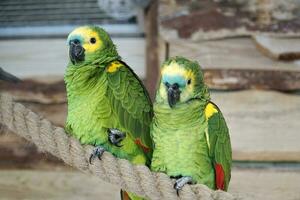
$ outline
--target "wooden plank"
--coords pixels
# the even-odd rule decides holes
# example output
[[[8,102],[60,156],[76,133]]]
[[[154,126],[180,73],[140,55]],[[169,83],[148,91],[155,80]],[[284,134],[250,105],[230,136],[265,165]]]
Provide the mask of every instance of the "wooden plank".
[[[281,1],[260,0],[224,1],[191,1],[185,2],[178,0],[164,0],[160,6],[160,35],[167,40],[172,39],[176,40],[180,38],[192,41],[207,40],[254,35],[258,33],[281,36],[300,36],[300,26],[298,22],[300,18],[300,16],[297,10],[300,4],[298,2],[291,0],[286,0],[284,6]]]
[[[171,57],[174,56],[181,55],[193,60],[197,60],[204,69],[220,68],[225,69],[243,69],[274,70],[287,70],[300,71],[300,63],[296,61],[294,62],[280,62],[271,59],[261,54],[257,49],[252,39],[250,38],[230,38],[232,39],[227,39],[211,41],[189,42],[183,40],[169,41],[169,53]]]
[[[300,108],[300,95],[294,94],[288,94],[271,91],[247,90],[249,91],[229,92],[212,92],[211,99],[221,110],[227,122],[230,132],[233,151],[233,159],[241,161],[251,161],[300,162],[300,148],[299,143],[300,137],[299,130]]]
[[[253,38],[258,49],[265,55],[270,57],[274,59],[288,61],[299,59],[300,59],[300,45],[299,38],[278,38],[259,35],[258,35],[253,37]]]
[[[60,126],[64,126],[65,122],[67,109],[66,100],[66,95],[64,82],[60,79],[53,82],[47,82],[45,77],[43,82],[30,79],[24,80],[18,84],[14,84],[0,81],[0,91],[8,93],[14,96],[14,100],[23,104],[29,108],[47,118],[51,121],[56,125]]]
[[[232,173],[231,182],[229,186],[229,191],[238,197],[238,199],[249,200],[266,200],[264,199],[273,200],[293,200],[300,199],[300,185],[298,184],[300,180],[300,169],[294,170],[265,168],[267,169],[234,169]]]
[[[241,69],[205,69],[204,72],[205,83],[212,89],[228,90],[255,89],[273,90],[284,91],[291,91],[300,90],[300,71],[280,70],[273,70]]]
[[[253,41],[249,38],[235,38],[233,39],[228,39],[212,41],[193,42],[186,42],[182,40],[169,42],[169,53],[171,57],[179,55],[186,57],[192,60],[197,60],[205,72],[206,81],[211,88],[216,89],[247,89],[251,88],[268,89],[273,89],[283,91],[299,90],[300,81],[299,77],[300,69],[300,63],[296,61],[292,62],[279,62],[263,55],[257,50]]]
[[[73,171],[53,168],[54,170],[0,170],[0,190],[1,198],[6,199],[50,199],[54,200],[67,199],[104,199],[115,200],[120,199],[119,194],[119,188],[115,186],[97,179],[97,178],[89,175],[83,174],[77,171]],[[266,199],[271,200],[295,200],[300,198],[300,185],[299,187],[300,175],[299,170],[269,169],[245,169],[233,168],[231,181],[229,187],[229,192],[232,193],[240,199],[251,200],[249,199],[262,200]]]
[[[60,79],[54,78],[55,82],[51,82],[51,78],[47,77],[44,78],[49,80],[48,84],[46,80],[44,80],[41,82],[31,79],[25,79],[20,82],[16,84],[3,81],[0,81],[0,91],[4,91],[8,92],[14,96],[16,100],[21,101],[29,102],[33,102],[45,104],[56,104],[65,103],[66,101],[66,93],[64,81],[63,81],[61,76],[58,78]]]
[[[38,171],[22,170],[0,170],[0,199],[50,199],[54,200],[69,199],[85,199],[89,200],[98,199],[104,199],[115,200],[120,199],[120,189],[117,187],[108,183],[101,181],[94,176],[88,175],[75,171],[70,171],[54,169],[48,171],[36,170]]]
[[[9,131],[0,125],[0,169],[6,168],[13,169],[20,168],[18,169],[29,168],[35,168],[39,167],[44,168],[44,167],[48,168],[51,166],[63,165],[63,162],[51,155],[47,153],[43,153],[38,151],[37,147],[33,144],[20,137]]]

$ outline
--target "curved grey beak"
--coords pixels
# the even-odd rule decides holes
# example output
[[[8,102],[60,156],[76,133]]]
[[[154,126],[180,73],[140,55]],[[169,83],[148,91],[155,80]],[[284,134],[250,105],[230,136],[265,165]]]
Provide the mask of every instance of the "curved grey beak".
[[[168,99],[168,103],[171,108],[173,108],[176,103],[180,100],[180,93],[181,93],[179,89],[179,85],[176,83],[172,84],[172,85],[168,83],[165,84],[167,88]]]
[[[71,40],[69,44],[70,45],[69,50],[69,56],[72,63],[74,64],[81,61],[84,61],[85,55],[85,50],[80,43],[79,40],[75,39],[76,40]]]

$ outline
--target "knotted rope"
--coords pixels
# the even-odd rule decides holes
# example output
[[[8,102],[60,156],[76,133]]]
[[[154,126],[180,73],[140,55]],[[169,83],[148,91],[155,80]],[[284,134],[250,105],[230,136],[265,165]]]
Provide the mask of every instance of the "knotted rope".
[[[88,159],[93,149],[93,146],[82,146],[78,140],[66,134],[63,128],[54,126],[47,120],[36,114],[19,103],[14,102],[11,96],[4,94],[0,94],[0,123],[18,135],[36,144],[40,150],[47,152],[61,159],[66,163],[86,173],[92,174],[107,182],[117,185],[125,190],[150,199],[190,199],[213,200],[227,200],[236,199],[231,194],[221,191],[214,191],[203,185],[187,185],[182,190],[178,198],[173,188],[174,180],[172,180],[165,174],[151,172],[146,166],[140,165],[133,165],[126,160],[115,158],[112,154],[105,152],[101,160],[95,159],[93,165],[89,164]]]

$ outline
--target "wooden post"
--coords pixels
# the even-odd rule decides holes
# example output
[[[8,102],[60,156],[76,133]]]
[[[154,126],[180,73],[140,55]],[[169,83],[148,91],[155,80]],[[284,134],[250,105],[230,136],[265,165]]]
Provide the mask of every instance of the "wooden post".
[[[159,71],[159,64],[158,33],[158,4],[159,4],[158,0],[152,0],[145,14],[146,24],[146,29],[145,27],[146,35],[146,86],[150,95],[152,100],[154,99]]]
[[[271,1],[269,0],[256,0],[257,12],[257,21],[258,25],[262,26],[269,25],[271,22],[271,12],[270,14],[271,8]]]

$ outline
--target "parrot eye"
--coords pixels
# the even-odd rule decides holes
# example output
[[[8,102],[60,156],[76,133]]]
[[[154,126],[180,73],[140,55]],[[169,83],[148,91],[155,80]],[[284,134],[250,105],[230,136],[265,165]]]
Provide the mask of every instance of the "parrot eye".
[[[188,86],[189,85],[191,84],[191,80],[190,78],[187,82]]]
[[[96,42],[96,38],[93,37],[90,39],[90,43],[95,44]]]

